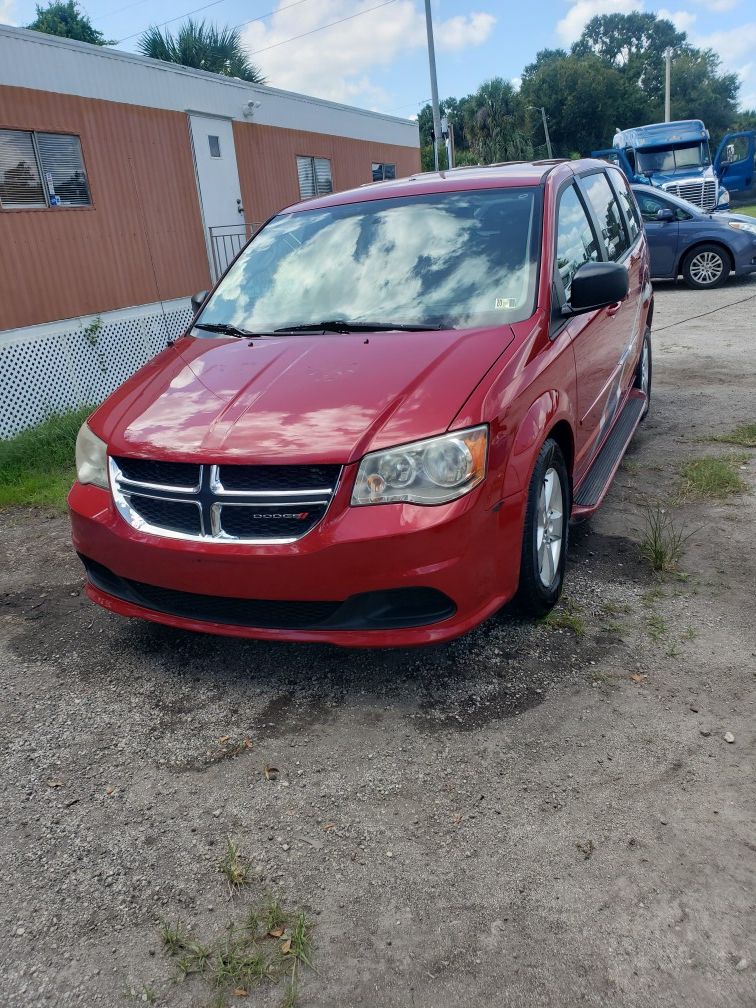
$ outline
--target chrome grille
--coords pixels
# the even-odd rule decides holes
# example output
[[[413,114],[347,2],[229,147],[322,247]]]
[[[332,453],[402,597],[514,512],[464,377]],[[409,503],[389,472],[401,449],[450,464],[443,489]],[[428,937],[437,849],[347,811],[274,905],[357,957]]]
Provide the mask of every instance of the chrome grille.
[[[713,210],[716,206],[717,198],[717,183],[715,179],[703,179],[701,180],[692,180],[685,182],[664,184],[663,189],[671,194],[688,201],[706,212]]]
[[[335,491],[341,471],[339,465],[269,465],[198,464],[118,457],[110,457],[109,462],[112,493],[117,510],[131,526],[141,531],[164,537],[219,542],[269,544],[291,543],[301,538],[323,519]]]

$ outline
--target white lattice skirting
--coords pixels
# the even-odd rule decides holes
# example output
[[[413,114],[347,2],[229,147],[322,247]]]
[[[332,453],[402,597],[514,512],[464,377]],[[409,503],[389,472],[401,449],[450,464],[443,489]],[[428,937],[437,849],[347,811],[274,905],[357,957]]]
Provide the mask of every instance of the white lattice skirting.
[[[189,297],[175,300],[122,309],[91,316],[0,332],[0,438],[7,438],[55,413],[100,402],[120,384],[182,332],[191,317]]]

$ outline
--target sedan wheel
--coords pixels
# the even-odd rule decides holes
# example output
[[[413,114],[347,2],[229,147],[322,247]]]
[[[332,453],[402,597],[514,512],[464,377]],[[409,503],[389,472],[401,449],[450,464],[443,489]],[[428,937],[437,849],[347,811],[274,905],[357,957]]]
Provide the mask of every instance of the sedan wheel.
[[[688,254],[682,265],[682,273],[689,286],[699,289],[713,288],[719,285],[728,277],[730,270],[726,255],[721,249],[714,245],[699,246]]]

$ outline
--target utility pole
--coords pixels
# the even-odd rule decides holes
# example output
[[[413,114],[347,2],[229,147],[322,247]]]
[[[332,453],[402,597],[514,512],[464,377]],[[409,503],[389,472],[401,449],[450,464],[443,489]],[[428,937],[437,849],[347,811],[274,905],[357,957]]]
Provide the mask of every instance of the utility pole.
[[[671,63],[672,49],[667,49],[664,54],[665,58],[665,122],[671,122]]]
[[[546,115],[544,107],[527,106],[530,109],[540,111],[543,125],[548,160],[553,159],[552,149]]]
[[[425,0],[426,23],[429,61],[433,117],[433,133],[434,165],[436,172],[439,166],[438,151],[438,141],[441,135],[441,128],[436,71],[435,50],[434,43],[430,0]]]
[[[548,159],[552,160],[552,149],[545,110],[544,106],[540,108],[541,113],[545,137]]]

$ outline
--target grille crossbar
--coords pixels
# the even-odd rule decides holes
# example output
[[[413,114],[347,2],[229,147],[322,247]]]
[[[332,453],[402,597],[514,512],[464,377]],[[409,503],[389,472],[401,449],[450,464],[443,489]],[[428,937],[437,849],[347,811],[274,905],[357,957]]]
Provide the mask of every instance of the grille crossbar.
[[[263,544],[283,544],[297,541],[323,519],[342,473],[339,465],[270,466],[198,464],[111,457],[109,461],[112,493],[117,510],[131,526],[141,531],[165,537],[220,542]]]

